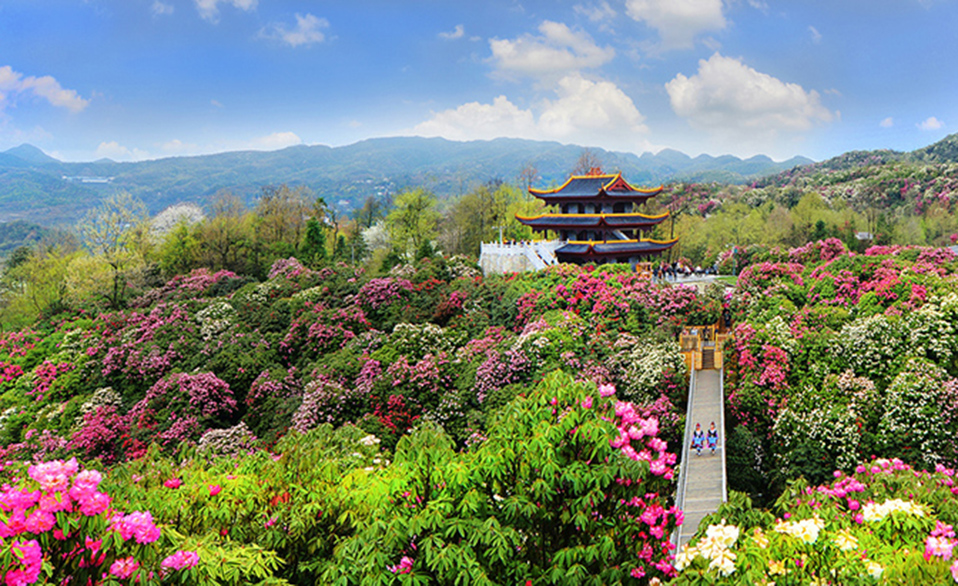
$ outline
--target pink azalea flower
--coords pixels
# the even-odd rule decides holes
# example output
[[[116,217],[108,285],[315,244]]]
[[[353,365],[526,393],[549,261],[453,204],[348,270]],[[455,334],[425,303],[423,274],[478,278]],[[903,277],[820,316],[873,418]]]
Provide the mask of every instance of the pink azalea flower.
[[[176,489],[182,485],[182,480],[178,478],[172,478],[165,481],[164,484],[165,488]]]
[[[131,556],[117,560],[110,566],[110,573],[120,579],[125,579],[131,577],[135,571],[139,568],[139,563],[135,561],[133,557]]]
[[[197,552],[180,550],[169,556],[161,562],[161,567],[177,570],[192,568],[198,564],[199,560],[199,556]]]
[[[211,497],[217,495],[221,492],[222,488],[220,485],[210,485],[209,488],[209,493]]]

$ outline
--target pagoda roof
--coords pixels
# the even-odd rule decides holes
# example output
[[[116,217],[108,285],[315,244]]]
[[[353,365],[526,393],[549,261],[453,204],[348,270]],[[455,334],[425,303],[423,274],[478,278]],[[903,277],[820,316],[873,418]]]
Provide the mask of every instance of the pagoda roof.
[[[662,191],[662,186],[654,188],[636,188],[623,179],[621,173],[613,174],[587,175],[573,175],[562,185],[553,189],[543,189],[529,188],[529,192],[535,196],[550,201],[568,201],[590,199],[606,199],[624,201],[631,201],[642,200],[653,197]]]
[[[562,256],[582,258],[624,257],[650,255],[662,252],[672,247],[679,240],[676,238],[671,240],[632,240],[610,241],[570,241],[555,251],[557,256]]]
[[[587,228],[630,229],[642,228],[655,226],[668,218],[668,212],[655,215],[648,215],[635,213],[589,214],[570,214],[548,213],[530,217],[515,215],[519,222],[535,229],[578,229]]]

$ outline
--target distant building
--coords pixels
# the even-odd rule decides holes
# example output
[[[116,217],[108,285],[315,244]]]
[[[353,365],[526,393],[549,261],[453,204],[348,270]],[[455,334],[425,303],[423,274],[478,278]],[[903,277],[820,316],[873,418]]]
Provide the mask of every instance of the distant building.
[[[635,212],[636,208],[662,192],[662,187],[647,189],[636,188],[623,179],[620,173],[606,174],[595,168],[588,175],[572,176],[560,187],[549,190],[529,189],[530,193],[547,204],[557,206],[560,211],[531,217],[515,216],[522,224],[532,227],[535,232],[555,231],[560,241],[554,252],[557,261],[580,264],[628,262],[634,266],[638,262],[660,254],[673,246],[678,240],[652,240],[644,238],[644,234],[668,218],[670,213],[647,215]]]
[[[869,232],[856,232],[855,235],[856,239],[860,241],[869,241],[873,240],[873,235]]]

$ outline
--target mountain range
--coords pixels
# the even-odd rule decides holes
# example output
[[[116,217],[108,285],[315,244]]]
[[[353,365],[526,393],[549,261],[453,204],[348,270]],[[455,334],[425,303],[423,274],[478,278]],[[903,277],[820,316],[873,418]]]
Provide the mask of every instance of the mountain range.
[[[389,195],[408,187],[426,186],[442,198],[456,196],[489,179],[516,181],[523,168],[533,164],[539,176],[534,185],[546,186],[563,182],[584,151],[583,147],[552,142],[511,139],[459,142],[436,138],[400,137],[371,139],[340,147],[300,145],[273,152],[247,151],[121,163],[106,159],[90,162],[61,162],[28,143],[0,153],[0,222],[23,220],[49,226],[73,223],[108,195],[122,189],[143,200],[153,214],[175,203],[192,202],[203,206],[219,190],[229,190],[251,202],[264,186],[285,183],[293,186],[304,185],[344,213],[361,205],[367,197]],[[621,171],[635,185],[656,185],[669,182],[703,182],[742,183],[814,162],[801,156],[780,163],[761,155],[742,160],[733,156],[689,156],[673,149],[638,155],[590,148],[605,170]]]

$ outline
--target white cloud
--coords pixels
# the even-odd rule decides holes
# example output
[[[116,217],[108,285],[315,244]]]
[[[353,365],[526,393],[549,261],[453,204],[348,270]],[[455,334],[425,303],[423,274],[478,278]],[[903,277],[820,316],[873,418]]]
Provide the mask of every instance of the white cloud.
[[[137,161],[151,158],[149,153],[136,148],[130,149],[120,144],[116,141],[104,141],[99,144],[95,152],[96,159],[103,158],[108,158],[117,161]]]
[[[196,7],[201,17],[213,23],[219,22],[219,4],[231,5],[244,11],[250,11],[256,8],[257,4],[257,0],[195,0]]]
[[[154,1],[151,7],[151,11],[154,16],[160,16],[173,14],[174,10],[174,6],[170,4],[165,3],[160,0],[154,0]]]
[[[68,109],[75,113],[81,111],[87,107],[89,100],[82,98],[74,90],[64,89],[52,76],[35,77],[31,76],[25,77],[20,73],[15,71],[9,66],[2,66],[0,70],[0,109],[2,109],[8,97],[12,95],[23,94],[30,94],[44,99],[54,106]]]
[[[165,153],[182,155],[185,154],[193,154],[200,151],[200,146],[190,143],[186,143],[178,139],[173,139],[161,145],[161,148]]]
[[[302,144],[302,140],[294,132],[278,132],[255,139],[249,143],[248,148],[255,150],[277,150],[296,145]]]
[[[525,109],[518,107],[505,96],[496,97],[490,105],[474,102],[433,114],[430,119],[416,126],[412,133],[424,136],[440,136],[453,140],[487,140],[499,137],[526,138],[540,140],[558,140],[634,151],[647,150],[650,144],[642,136],[648,132],[643,117],[629,97],[612,82],[587,80],[577,73],[561,78],[556,87],[556,99],[543,101],[533,108]]]
[[[432,118],[416,126],[412,132],[424,136],[440,136],[453,140],[486,140],[504,136],[520,138],[527,138],[535,134],[536,125],[532,111],[521,109],[511,102],[504,96],[500,95],[494,99],[492,104],[482,104],[478,102],[470,102],[455,108],[433,114]]]
[[[883,128],[890,128],[894,126],[894,119],[891,117],[887,117],[880,121],[879,126]]]
[[[260,33],[263,37],[279,40],[293,47],[303,46],[323,42],[326,36],[321,30],[329,27],[329,22],[324,18],[319,18],[311,14],[302,15],[296,14],[296,28],[288,28],[283,24],[273,24],[270,30],[265,30]]]
[[[446,32],[440,32],[438,35],[439,38],[443,40],[456,40],[462,38],[464,35],[464,26],[461,24],[456,25],[452,31]]]
[[[726,23],[722,8],[722,0],[626,0],[626,13],[636,21],[643,21],[658,31],[664,49],[692,48],[695,36],[704,31],[725,29]]]
[[[576,5],[573,7],[575,12],[584,16],[593,22],[599,22],[613,19],[617,14],[607,1],[603,0],[597,4],[588,6],[584,5]]]
[[[210,104],[215,107],[218,108],[223,108],[223,104],[217,100],[215,99],[211,99]]]
[[[817,91],[807,91],[797,84],[785,82],[744,65],[741,61],[715,53],[708,61],[700,60],[698,72],[690,77],[679,74],[665,86],[675,113],[688,120],[693,127],[724,134],[730,139],[736,136],[757,139],[770,139],[782,132],[800,132],[810,129],[817,123],[825,123],[833,120],[834,114],[821,104]]]
[[[548,101],[539,119],[539,128],[543,134],[558,138],[571,138],[584,135],[590,136],[592,140],[600,140],[603,136],[609,138],[623,134],[645,134],[649,129],[643,124],[644,119],[631,99],[613,83],[608,81],[590,81],[578,75],[571,75],[560,80],[557,91],[559,98],[554,101]]]
[[[528,75],[534,77],[559,77],[581,69],[598,67],[610,61],[616,55],[612,47],[599,47],[588,34],[582,31],[574,31],[564,24],[545,20],[539,27],[541,36],[526,35],[514,40],[493,39],[489,41],[494,60],[500,73]]]
[[[944,123],[933,116],[926,119],[917,125],[918,128],[922,130],[936,130],[941,129],[944,125]]]
[[[812,42],[816,44],[820,43],[822,36],[820,32],[813,26],[809,26],[808,28],[812,38]]]

